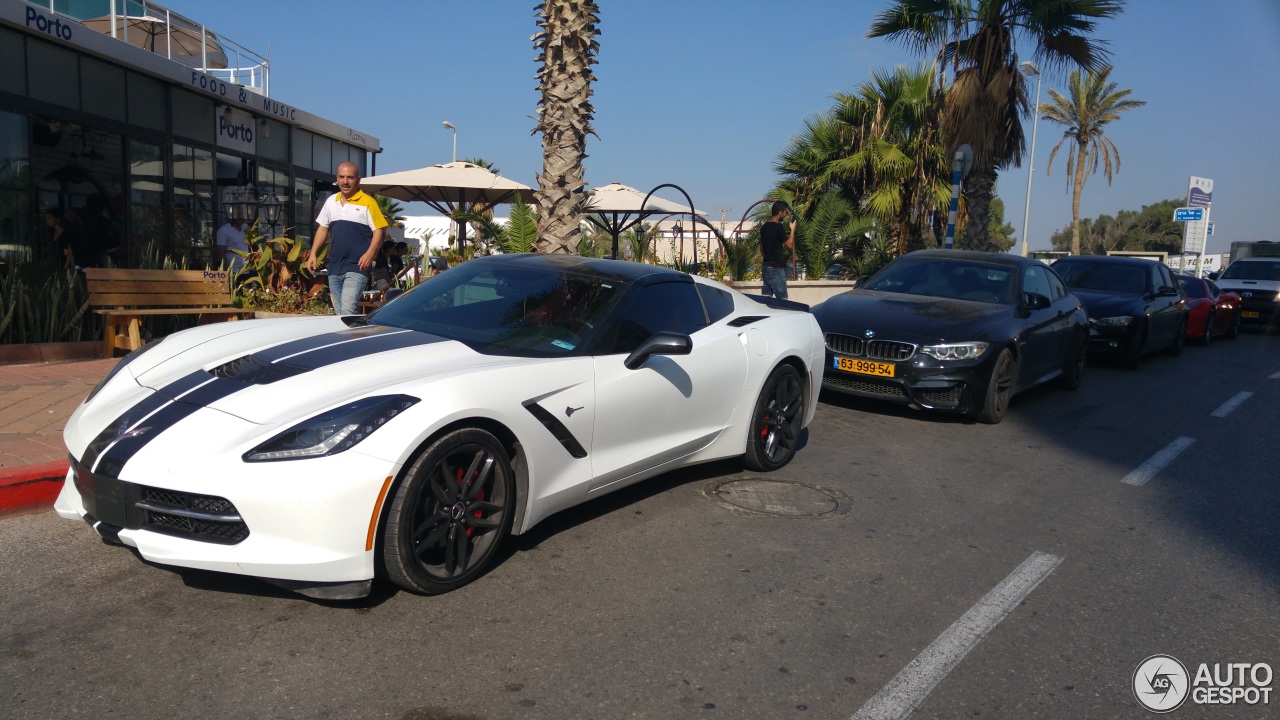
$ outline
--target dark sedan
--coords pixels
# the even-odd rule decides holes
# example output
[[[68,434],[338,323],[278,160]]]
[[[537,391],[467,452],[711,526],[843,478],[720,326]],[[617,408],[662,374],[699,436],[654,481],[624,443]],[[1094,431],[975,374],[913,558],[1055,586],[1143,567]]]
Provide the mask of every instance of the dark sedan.
[[[845,393],[893,401],[921,409],[964,413],[986,423],[1000,422],[1014,393],[1053,379],[1070,390],[1080,386],[1088,350],[1088,325],[1080,302],[1049,267],[1037,260],[1009,255],[959,251],[930,250],[913,252],[890,263],[857,288],[812,308],[827,341],[827,368],[822,387]]]
[[[1091,352],[1117,355],[1125,367],[1136,368],[1144,354],[1158,350],[1174,356],[1180,355],[1185,344],[1188,310],[1185,298],[1171,270],[1161,263],[1149,259],[1115,256],[1073,256],[1059,259],[1052,266],[1084,304],[1091,330]]]

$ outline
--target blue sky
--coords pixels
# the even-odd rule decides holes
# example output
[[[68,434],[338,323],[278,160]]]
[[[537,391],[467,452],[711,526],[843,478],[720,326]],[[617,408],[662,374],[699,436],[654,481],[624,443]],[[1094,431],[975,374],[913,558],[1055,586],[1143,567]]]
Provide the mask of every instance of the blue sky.
[[[726,207],[731,224],[775,183],[774,160],[807,117],[829,109],[833,92],[854,90],[875,69],[919,60],[888,40],[863,38],[872,19],[888,2],[866,0],[783,3],[748,0],[601,0],[601,32],[594,101],[597,137],[588,138],[587,183],[593,187],[617,181],[645,191],[665,182],[679,184],[714,221]],[[378,173],[404,170],[452,160],[452,134],[440,125],[445,119],[458,126],[458,158],[483,157],[512,179],[534,186],[541,163],[540,138],[531,133],[536,102],[533,0],[371,0],[355,5],[324,0],[299,3],[276,0],[167,0],[167,6],[262,54],[270,52],[272,97],[380,138],[384,151],[377,160]],[[1106,131],[1121,152],[1121,168],[1109,187],[1101,174],[1088,178],[1080,211],[1085,218],[1185,196],[1191,174],[1215,180],[1209,252],[1225,251],[1232,240],[1278,239],[1273,213],[1280,191],[1280,81],[1280,4],[1272,0],[1131,0],[1121,17],[1101,23],[1095,36],[1108,42],[1115,70],[1112,79],[1148,104],[1127,114]],[[1031,249],[1048,249],[1050,234],[1071,222],[1063,150],[1046,176],[1049,152],[1062,136],[1062,128],[1041,120],[1036,151],[1029,236]],[[1028,175],[1025,166],[1003,172],[996,187],[1020,239]],[[1065,76],[1045,75],[1042,101],[1065,86]],[[426,205],[413,204],[411,214],[430,214]]]

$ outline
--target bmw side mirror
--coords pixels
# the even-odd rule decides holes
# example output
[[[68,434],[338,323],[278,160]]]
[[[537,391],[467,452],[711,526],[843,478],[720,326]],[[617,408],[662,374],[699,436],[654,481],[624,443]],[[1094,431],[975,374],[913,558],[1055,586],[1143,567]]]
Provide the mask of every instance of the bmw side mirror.
[[[693,345],[691,338],[687,335],[668,332],[660,332],[651,336],[641,343],[624,361],[624,366],[628,369],[634,370],[639,368],[651,357],[657,355],[689,355]]]
[[[1048,297],[1041,294],[1030,292],[1025,292],[1023,306],[1025,310],[1039,310],[1051,307],[1052,302]]]

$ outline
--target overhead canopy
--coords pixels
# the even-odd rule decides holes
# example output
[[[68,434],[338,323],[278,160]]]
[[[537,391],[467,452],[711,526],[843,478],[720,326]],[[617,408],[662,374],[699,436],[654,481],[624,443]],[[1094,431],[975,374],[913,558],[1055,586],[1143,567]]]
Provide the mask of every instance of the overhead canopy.
[[[85,26],[111,36],[113,19],[115,37],[130,44],[176,60],[190,59],[203,69],[223,69],[228,67],[228,59],[215,34],[193,27],[189,27],[179,22],[177,17],[166,18],[150,16],[112,16],[108,15],[81,21]]]
[[[650,196],[633,188],[615,182],[604,186],[588,190],[588,200],[585,209],[591,222],[612,235],[612,257],[618,257],[619,235],[651,215],[689,213],[700,215],[707,214],[689,206],[676,203],[654,196]]]
[[[360,186],[363,191],[403,201],[424,202],[443,214],[452,217],[459,204],[475,206],[480,210],[487,210],[498,204],[514,202],[518,198],[531,203],[534,190],[530,187],[503,177],[477,165],[460,161],[417,169],[372,176],[362,180]],[[458,220],[459,244],[465,239],[466,228],[465,222]]]

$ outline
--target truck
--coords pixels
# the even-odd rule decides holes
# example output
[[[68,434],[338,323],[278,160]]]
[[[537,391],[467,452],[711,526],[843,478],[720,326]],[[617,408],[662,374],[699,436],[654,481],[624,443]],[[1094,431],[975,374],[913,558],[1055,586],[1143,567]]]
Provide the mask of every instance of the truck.
[[[1228,265],[1243,257],[1280,257],[1280,242],[1274,241],[1252,241],[1248,242],[1231,242]]]

